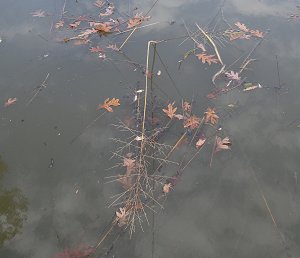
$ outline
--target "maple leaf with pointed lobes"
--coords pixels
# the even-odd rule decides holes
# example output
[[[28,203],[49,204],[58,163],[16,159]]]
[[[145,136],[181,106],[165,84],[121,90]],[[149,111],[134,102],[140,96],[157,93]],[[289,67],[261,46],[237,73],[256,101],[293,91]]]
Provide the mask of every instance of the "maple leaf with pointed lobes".
[[[260,38],[263,38],[264,37],[263,32],[262,32],[258,30],[251,30],[250,32],[252,36]]]
[[[128,24],[127,28],[132,28],[136,26],[141,24],[144,21],[146,21],[150,19],[150,16],[144,17],[146,16],[142,16],[142,14],[137,14],[132,18],[130,18],[127,24]]]
[[[219,138],[221,137],[216,136],[215,151],[216,152],[223,150],[229,150],[231,145],[231,143],[229,139],[229,137],[225,137],[224,139]]]
[[[199,60],[201,60],[203,64],[206,63],[208,63],[210,65],[213,63],[218,63],[219,61],[216,57],[215,59],[215,55],[208,55],[205,53],[201,53],[196,55],[197,56]]]
[[[175,103],[174,101],[172,104],[168,104],[168,109],[163,109],[163,113],[164,111],[171,120],[174,116],[177,109],[177,107],[174,108],[173,106]]]
[[[238,72],[230,71],[231,72],[226,72],[225,74],[227,77],[228,78],[231,80],[233,80],[240,81],[241,77],[240,79],[239,74]]]
[[[240,30],[245,32],[249,32],[249,30],[246,26],[245,24],[238,22],[235,23],[235,24]]]
[[[85,39],[86,39],[92,34],[97,32],[97,29],[96,31],[93,27],[92,29],[88,29],[84,31],[76,37],[80,38]]]
[[[37,10],[31,13],[33,17],[37,17],[42,18],[46,17],[46,12],[40,9],[38,10]]]
[[[97,110],[102,109],[102,108],[107,110],[109,112],[113,112],[112,106],[120,106],[119,99],[113,98],[110,100],[108,97],[104,102],[104,103],[99,105],[97,109]]]
[[[16,103],[17,99],[18,98],[10,98],[4,103],[4,107],[7,107]]]
[[[219,117],[215,112],[215,110],[211,108],[207,108],[207,110],[208,111],[204,112],[205,116],[205,123],[210,122],[212,124],[216,124],[218,121]]]
[[[200,118],[196,117],[198,116],[193,115],[192,116],[185,120],[184,124],[184,128],[188,128],[193,129],[197,128],[200,124]]]

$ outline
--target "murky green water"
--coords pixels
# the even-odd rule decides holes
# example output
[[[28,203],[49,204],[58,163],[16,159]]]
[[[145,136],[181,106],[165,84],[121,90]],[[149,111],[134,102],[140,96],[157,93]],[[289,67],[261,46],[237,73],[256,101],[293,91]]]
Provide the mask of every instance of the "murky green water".
[[[211,77],[220,67],[204,65],[193,57],[188,58],[178,70],[179,62],[185,53],[193,47],[193,41],[182,38],[159,44],[156,49],[164,64],[156,60],[155,72],[161,70],[162,74],[153,78],[157,86],[156,96],[163,99],[165,104],[169,102],[194,99],[194,110],[201,114],[208,107],[217,107],[224,136],[230,136],[233,148],[230,152],[217,154],[210,169],[209,161],[212,144],[206,146],[202,154],[188,166],[176,187],[165,200],[163,210],[157,209],[154,228],[144,223],[144,233],[139,228],[130,241],[128,233],[121,235],[113,245],[104,245],[94,257],[100,257],[111,247],[106,257],[187,257],[230,258],[251,257],[300,257],[299,151],[300,142],[299,119],[299,64],[299,20],[288,21],[289,14],[297,13],[297,1],[274,1],[226,0],[223,6],[223,14],[218,12],[222,6],[221,1],[197,0],[159,0],[150,13],[151,19],[148,23],[159,23],[136,31],[122,49],[129,59],[139,64],[146,64],[147,41],[177,38],[187,34],[184,24],[192,31],[196,31],[195,22],[203,26],[210,24],[223,24],[222,15],[230,25],[239,21],[251,27],[270,32],[252,55],[256,60],[243,75],[248,81],[260,83],[264,88],[246,94],[240,91],[233,91],[212,101],[205,97],[212,89]],[[2,1],[0,3],[0,100],[1,104],[0,137],[0,257],[53,257],[66,248],[83,244],[96,246],[100,235],[111,221],[115,208],[106,208],[111,201],[110,196],[118,191],[118,184],[106,184],[106,177],[113,174],[114,159],[110,158],[115,148],[111,139],[119,134],[111,125],[131,114],[131,91],[139,85],[144,86],[144,74],[121,54],[107,50],[107,60],[102,60],[85,45],[75,46],[73,42],[61,43],[63,37],[71,37],[71,29],[55,30],[52,22],[59,20],[64,1],[56,0]],[[249,51],[256,44],[256,40],[228,42],[218,46],[225,62],[229,64]],[[111,114],[106,114],[78,137],[82,131],[99,113],[95,108],[108,97],[118,97],[123,104]],[[96,12],[92,1],[66,0],[66,15],[77,16]],[[153,1],[114,1],[120,15],[124,18],[130,9],[138,8],[134,13],[150,10]],[[110,43],[122,44],[129,33],[98,38],[99,45],[104,47]],[[177,127],[166,138],[173,144],[183,131]],[[31,13],[39,9],[45,10],[49,15],[43,18],[32,17]],[[17,97],[17,102],[9,107],[3,108],[6,99]],[[49,72],[45,86],[34,95]],[[276,55],[278,61],[281,86],[278,81]],[[170,172],[174,167],[170,166],[165,169]],[[174,158],[180,159],[180,151]]]

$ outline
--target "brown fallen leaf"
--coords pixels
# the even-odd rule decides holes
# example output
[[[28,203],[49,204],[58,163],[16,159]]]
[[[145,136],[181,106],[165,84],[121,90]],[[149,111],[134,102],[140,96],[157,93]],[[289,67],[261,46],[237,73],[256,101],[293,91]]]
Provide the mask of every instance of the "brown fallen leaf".
[[[200,124],[200,118],[196,117],[198,116],[193,115],[192,116],[185,120],[184,124],[184,128],[188,128],[193,129],[197,128]]]
[[[165,194],[170,192],[170,190],[172,186],[172,184],[170,183],[165,183],[163,186],[163,193],[165,193]]]
[[[90,48],[90,52],[95,53],[104,52],[104,49],[98,46],[94,47],[92,47]]]
[[[205,116],[205,123],[210,122],[211,124],[215,124],[217,123],[219,118],[217,114],[216,114],[214,109],[210,108],[209,109],[208,107],[206,112],[204,112]]]
[[[175,103],[174,101],[172,104],[168,104],[168,109],[163,109],[163,113],[164,111],[171,120],[174,116],[177,109],[177,107],[174,108],[173,106]]]
[[[126,225],[128,221],[128,218],[127,218],[129,214],[128,213],[125,208],[119,208],[119,211],[116,211],[116,215],[118,224],[120,227]]]
[[[113,14],[114,8],[115,7],[111,5],[107,8],[106,8],[104,13],[100,13],[99,16],[101,17],[105,16],[109,16]]]
[[[190,103],[186,101],[185,100],[182,104],[182,109],[187,112],[191,112],[192,107]]]
[[[208,63],[210,65],[213,63],[218,63],[219,61],[216,57],[215,59],[215,55],[207,55],[207,54],[203,52],[203,53],[198,54],[195,56],[197,56],[199,60],[201,60],[203,64],[206,63]]]
[[[216,143],[214,152],[217,152],[223,150],[229,150],[231,145],[231,143],[229,139],[229,137],[225,137],[224,139],[219,138],[221,137],[216,136]]]
[[[98,33],[107,33],[111,32],[111,28],[113,28],[108,24],[110,23],[98,23],[94,28],[96,29]]]
[[[196,148],[198,149],[202,147],[205,143],[206,142],[206,138],[203,134],[196,143]]]
[[[17,99],[18,98],[10,98],[4,103],[4,107],[7,107],[16,103]]]
[[[98,110],[103,108],[107,110],[109,112],[113,112],[113,110],[111,106],[120,106],[120,104],[119,99],[113,98],[110,100],[108,97],[104,102],[103,104],[99,104],[98,108],[96,109]]]
[[[248,32],[249,30],[246,26],[245,24],[238,22],[235,23],[235,24],[241,31]]]
[[[262,32],[258,30],[250,30],[251,35],[255,37],[262,38],[264,37],[263,32]]]
[[[132,28],[136,26],[141,24],[144,21],[146,21],[150,19],[150,16],[144,17],[146,16],[142,16],[142,14],[137,14],[132,18],[130,18],[127,24],[128,25],[127,28]]]

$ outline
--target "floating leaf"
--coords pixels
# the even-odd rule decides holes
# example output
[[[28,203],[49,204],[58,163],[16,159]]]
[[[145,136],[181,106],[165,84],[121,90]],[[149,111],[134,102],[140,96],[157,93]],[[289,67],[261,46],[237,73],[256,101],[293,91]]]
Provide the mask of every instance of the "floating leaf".
[[[171,120],[174,116],[177,109],[177,107],[174,108],[173,106],[175,103],[174,101],[172,104],[168,104],[168,109],[163,109],[163,113],[164,111]]]
[[[4,103],[4,107],[7,107],[16,103],[17,99],[18,98],[10,98]]]
[[[170,183],[165,183],[163,186],[163,193],[169,193],[172,186],[172,184]]]
[[[98,46],[94,47],[91,47],[90,50],[92,53],[97,53],[105,51],[104,50],[104,49]]]
[[[106,8],[104,13],[100,13],[99,16],[101,17],[105,16],[109,16],[113,14],[114,8],[114,6],[110,5],[112,6],[110,6],[107,8]]]
[[[248,32],[249,30],[246,26],[246,25],[239,22],[236,22],[235,24],[241,31]]]
[[[205,114],[205,121],[206,123],[209,122],[212,124],[216,124],[217,123],[219,118],[217,114],[216,114],[214,109],[210,108],[207,108],[207,111],[203,114]]]
[[[193,129],[197,128],[200,124],[200,118],[199,118],[194,115],[192,115],[192,116],[185,120],[184,124],[184,128],[188,128]]]
[[[72,29],[75,29],[76,28],[80,25],[81,21],[76,21],[70,24],[69,23],[69,27]]]
[[[227,77],[228,78],[231,80],[233,80],[240,81],[241,77],[240,79],[239,74],[238,72],[230,71],[231,72],[226,72],[225,74]]]
[[[263,32],[262,32],[258,30],[251,30],[250,32],[252,36],[260,38],[263,38],[264,37]]]
[[[205,143],[206,142],[206,138],[203,134],[196,143],[196,148],[198,149],[202,147]]]
[[[99,105],[97,109],[98,110],[103,108],[107,110],[109,112],[113,112],[113,109],[110,107],[114,106],[117,107],[115,106],[120,106],[120,104],[119,99],[113,98],[110,100],[108,97],[104,102],[104,103]]]
[[[221,137],[216,136],[216,140],[215,151],[216,152],[223,150],[229,150],[231,145],[231,143],[229,139],[229,137],[225,137],[224,139],[219,138]]]
[[[198,59],[202,61],[202,63],[209,63],[207,64],[211,65],[211,63],[218,63],[219,61],[216,57],[215,59],[215,55],[206,55],[206,53],[203,53],[195,55],[199,58]]]
[[[31,13],[33,17],[37,17],[41,18],[46,17],[46,12],[40,9],[38,10],[37,10]]]
[[[96,32],[101,32],[99,33],[103,32],[107,33],[110,32],[112,27],[108,24],[110,23],[97,23],[97,24],[94,28],[98,31]]]
[[[116,211],[116,215],[118,224],[120,226],[126,225],[128,220],[127,216],[129,215],[125,208],[119,208],[119,211]]]

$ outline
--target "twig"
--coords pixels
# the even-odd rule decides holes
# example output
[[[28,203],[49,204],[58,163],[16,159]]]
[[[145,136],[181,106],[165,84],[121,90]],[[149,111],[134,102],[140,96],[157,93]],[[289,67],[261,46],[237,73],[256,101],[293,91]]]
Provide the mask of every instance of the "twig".
[[[122,48],[126,43],[135,31],[136,31],[137,27],[135,27],[129,35],[122,44],[119,48],[120,51]]]
[[[197,29],[198,28],[201,32],[209,41],[212,45],[219,61],[221,63],[222,67],[212,78],[212,82],[215,86],[215,80],[217,77],[218,76],[223,72],[225,68],[225,64],[223,62],[217,47],[213,40],[196,22]]]
[[[28,105],[32,103],[30,102],[34,102],[33,101],[38,95],[42,89],[47,87],[46,81],[47,83],[48,78],[50,75],[50,73],[48,73],[46,77],[42,83],[35,89],[36,92],[35,93],[32,97],[27,103],[26,105],[28,106]]]
[[[74,144],[72,143],[79,138],[84,132],[86,130],[95,124],[107,111],[104,111],[104,112],[100,114],[91,122],[75,137],[70,141],[70,144]]]
[[[215,151],[216,144],[217,140],[217,136],[216,135],[213,147],[211,156],[210,161],[210,165],[209,165],[211,168],[212,164],[213,158]]]

